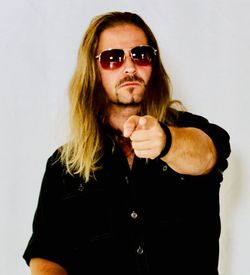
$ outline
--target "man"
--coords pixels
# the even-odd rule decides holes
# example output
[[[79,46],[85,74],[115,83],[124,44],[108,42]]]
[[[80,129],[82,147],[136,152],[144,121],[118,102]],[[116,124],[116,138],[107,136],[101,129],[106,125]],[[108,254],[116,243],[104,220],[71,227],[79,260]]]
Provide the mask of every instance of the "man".
[[[126,12],[112,12],[93,19],[84,37],[79,50],[77,66],[70,85],[71,135],[69,142],[60,148],[49,158],[42,184],[38,205],[33,224],[33,233],[24,255],[33,275],[121,274],[217,275],[220,227],[219,208],[219,190],[223,172],[227,167],[227,159],[230,153],[229,136],[222,128],[208,122],[205,118],[175,109],[176,102],[171,99],[169,79],[161,62],[159,49],[155,37],[147,25],[138,15]]]

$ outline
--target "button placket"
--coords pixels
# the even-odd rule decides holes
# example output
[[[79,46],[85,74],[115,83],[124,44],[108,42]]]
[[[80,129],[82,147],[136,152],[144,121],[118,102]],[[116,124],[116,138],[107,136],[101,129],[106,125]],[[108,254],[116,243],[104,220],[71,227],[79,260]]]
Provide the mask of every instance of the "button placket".
[[[143,238],[141,230],[141,225],[140,214],[137,210],[138,203],[133,174],[128,174],[124,176],[124,183],[126,184],[126,188],[128,192],[129,197],[128,198],[128,205],[129,217],[131,222],[130,226],[132,236],[133,234],[135,254],[140,258],[140,261],[144,261],[144,257],[145,253],[142,244],[142,240]],[[142,264],[141,262],[140,265]]]
[[[125,176],[125,183],[128,185],[130,182],[128,176]]]

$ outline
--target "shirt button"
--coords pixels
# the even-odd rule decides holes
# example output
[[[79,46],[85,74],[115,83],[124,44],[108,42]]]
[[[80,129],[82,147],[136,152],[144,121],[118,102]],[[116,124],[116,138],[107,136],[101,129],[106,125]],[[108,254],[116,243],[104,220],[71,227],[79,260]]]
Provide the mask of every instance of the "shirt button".
[[[142,247],[140,246],[139,246],[136,251],[138,253],[136,254],[142,255],[143,253],[144,252]]]
[[[126,184],[129,184],[129,179],[126,175],[125,177],[125,180]]]
[[[164,165],[162,169],[164,173],[166,170],[167,172],[168,166],[167,165]]]
[[[138,215],[134,210],[131,214],[131,216],[134,220],[135,219],[139,216]]]
[[[185,179],[185,177],[184,176],[180,176],[181,181],[184,181]]]

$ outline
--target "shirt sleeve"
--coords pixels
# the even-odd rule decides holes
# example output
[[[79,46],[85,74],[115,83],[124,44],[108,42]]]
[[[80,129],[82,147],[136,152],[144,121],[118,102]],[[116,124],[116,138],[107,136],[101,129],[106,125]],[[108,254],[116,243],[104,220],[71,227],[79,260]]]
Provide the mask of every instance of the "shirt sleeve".
[[[41,186],[37,208],[35,212],[33,223],[33,232],[23,255],[23,257],[28,265],[29,265],[31,259],[37,257],[43,258],[57,263],[65,267],[65,261],[64,244],[62,243],[62,239],[60,235],[60,223],[58,218],[58,201],[60,190],[58,187],[60,183],[62,171],[61,165],[59,165],[60,161],[55,159],[56,153],[47,161],[46,169],[43,178]]]
[[[228,166],[228,162],[227,160],[231,152],[230,143],[230,137],[226,130],[215,124],[211,123],[205,118],[204,117],[187,112],[180,112],[177,121],[177,126],[180,127],[192,127],[197,128],[205,132],[212,140],[216,148],[217,152],[217,162],[215,168],[216,168],[221,172],[223,172]]]

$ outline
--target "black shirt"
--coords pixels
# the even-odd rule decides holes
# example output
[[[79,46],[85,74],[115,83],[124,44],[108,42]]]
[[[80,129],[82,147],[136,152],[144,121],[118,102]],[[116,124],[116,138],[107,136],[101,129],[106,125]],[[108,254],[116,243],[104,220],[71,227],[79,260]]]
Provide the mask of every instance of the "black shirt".
[[[229,136],[222,128],[210,123],[202,117],[185,112],[180,114],[176,125],[180,127],[197,127],[206,132],[212,139],[217,149],[218,161],[212,172],[207,175],[197,176],[181,175],[172,170],[166,163],[159,159],[151,160],[140,159],[135,157],[132,169],[129,168],[127,161],[122,152],[117,145],[112,153],[111,143],[107,137],[105,154],[103,160],[103,168],[86,185],[81,178],[67,174],[64,168],[58,159],[59,149],[48,160],[41,188],[38,205],[33,222],[33,233],[24,254],[24,258],[29,265],[30,258],[39,257],[44,258],[58,263],[66,269],[69,275],[122,274],[159,274],[182,275],[186,274],[199,275],[217,275],[220,228],[219,203],[219,194],[220,184],[223,178],[222,173],[227,167],[227,159],[230,153]]]

